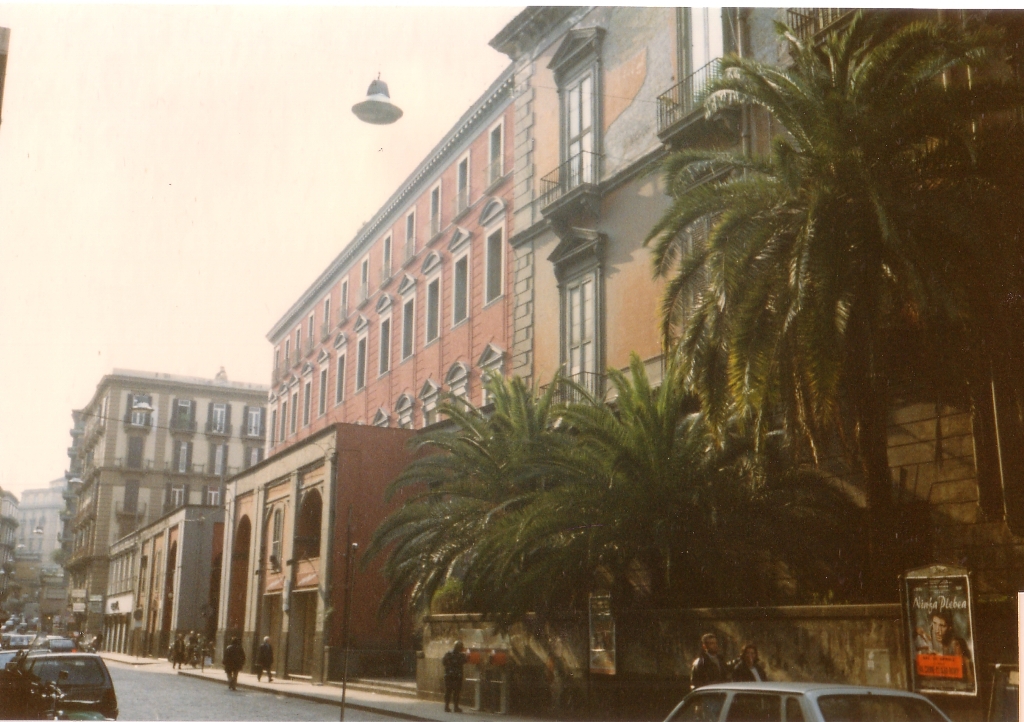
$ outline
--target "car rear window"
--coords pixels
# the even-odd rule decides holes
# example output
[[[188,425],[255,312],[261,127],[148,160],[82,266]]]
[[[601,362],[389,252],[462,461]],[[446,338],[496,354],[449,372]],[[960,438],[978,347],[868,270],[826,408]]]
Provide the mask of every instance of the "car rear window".
[[[690,697],[686,702],[667,722],[717,722],[726,698],[725,693],[698,693]]]
[[[825,722],[946,722],[945,718],[929,702],[911,697],[892,695],[845,694],[847,695],[827,695],[817,698],[818,705]]]
[[[62,686],[88,686],[105,684],[106,678],[103,669],[99,660],[87,657],[54,659],[43,657],[31,660],[31,671],[44,682],[58,682],[60,670],[68,670],[68,679],[58,684]]]
[[[727,722],[781,722],[781,697],[773,694],[737,693],[733,698],[726,717]]]

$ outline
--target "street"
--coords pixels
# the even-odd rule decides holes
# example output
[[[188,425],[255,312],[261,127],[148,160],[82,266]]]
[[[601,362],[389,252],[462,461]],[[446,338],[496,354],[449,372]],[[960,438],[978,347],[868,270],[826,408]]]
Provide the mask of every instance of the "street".
[[[119,719],[127,720],[333,720],[339,717],[339,707],[262,692],[245,690],[229,691],[226,686],[180,676],[171,671],[169,664],[163,663],[135,667],[108,660],[108,668],[113,679],[119,704]],[[393,719],[386,716],[349,708],[346,712],[346,720],[382,720]],[[224,671],[216,670],[209,673],[223,679]]]

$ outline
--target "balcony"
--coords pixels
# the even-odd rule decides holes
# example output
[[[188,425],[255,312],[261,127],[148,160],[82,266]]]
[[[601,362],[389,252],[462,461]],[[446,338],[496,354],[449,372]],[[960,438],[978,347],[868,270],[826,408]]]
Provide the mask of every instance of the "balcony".
[[[382,263],[380,275],[380,283],[382,286],[390,280],[392,276],[392,265],[389,258],[386,261]]]
[[[126,507],[125,502],[115,502],[115,514],[119,517],[127,517],[135,519],[140,518],[145,516],[147,506],[144,504],[137,504]]]
[[[302,355],[299,349],[295,349],[288,357],[291,366],[297,366],[301,364],[302,360]]]
[[[114,460],[113,466],[120,469],[137,470],[153,470],[155,467],[153,459],[132,459],[129,457],[121,457]]]
[[[130,430],[149,431],[152,425],[152,416],[150,412],[134,411],[130,414],[125,416],[124,421],[124,426],[126,430]]]
[[[263,440],[265,436],[265,432],[262,423],[256,427],[251,427],[246,423],[241,429],[241,438],[255,440]]]
[[[328,322],[322,322],[320,328],[320,338],[321,342],[327,341],[330,335],[331,331],[331,324]]]
[[[360,286],[358,297],[360,305],[364,304],[368,300],[369,294],[368,284],[364,284]]]
[[[571,157],[540,180],[540,203],[543,215],[559,220],[583,211],[595,215],[599,212],[600,194],[598,187],[601,176],[601,156],[595,153],[583,151]]]
[[[197,430],[197,425],[195,421],[190,419],[188,416],[176,415],[171,418],[169,428],[172,433],[193,433]]]
[[[205,427],[205,433],[209,435],[222,436],[230,437],[232,433],[232,424],[224,422],[218,422],[215,420],[207,420]]]
[[[431,239],[432,239],[439,235],[441,231],[441,219],[439,214],[430,218],[429,227],[429,234]]]
[[[468,210],[470,206],[469,189],[465,187],[458,190],[453,205],[453,217],[457,218]]]
[[[406,239],[404,249],[404,261],[407,263],[414,259],[416,254],[415,249],[415,235]]]
[[[827,31],[835,29],[846,16],[852,13],[854,9],[848,8],[786,8],[787,25],[792,28],[797,38],[803,41],[808,41]]]
[[[497,184],[504,176],[504,165],[502,157],[488,164],[485,169],[485,178],[488,189]]]
[[[563,381],[568,381],[573,383],[559,383],[555,389],[552,398],[555,403],[566,404],[581,403],[585,402],[584,390],[599,401],[603,401],[605,396],[606,378],[604,374],[589,372],[579,372],[573,375],[562,376]],[[540,387],[543,393],[550,384]]]
[[[667,144],[699,129],[705,131],[710,130],[705,120],[704,103],[710,85],[721,76],[721,58],[711,61],[658,97],[658,137]],[[721,119],[728,118],[732,114],[722,114]]]

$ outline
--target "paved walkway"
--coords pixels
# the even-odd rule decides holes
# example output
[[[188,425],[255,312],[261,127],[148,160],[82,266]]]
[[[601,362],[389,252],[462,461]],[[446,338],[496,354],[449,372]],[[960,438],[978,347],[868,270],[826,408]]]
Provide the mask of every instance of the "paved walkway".
[[[375,690],[357,681],[350,683],[346,691],[346,708],[369,711],[400,719],[430,722],[525,722],[526,718],[478,712],[465,705],[462,714],[445,713],[442,702],[419,699],[411,694],[412,685],[396,685],[395,694]],[[250,690],[264,691],[272,694],[340,705],[341,691],[339,684],[319,685],[303,680],[275,678],[271,684],[265,680],[258,682],[254,674],[240,673],[237,686]],[[137,666],[161,665],[152,667],[153,671],[179,675],[226,686],[227,680],[223,669],[217,668],[173,670],[166,659],[150,658],[104,652],[100,655],[109,662]]]

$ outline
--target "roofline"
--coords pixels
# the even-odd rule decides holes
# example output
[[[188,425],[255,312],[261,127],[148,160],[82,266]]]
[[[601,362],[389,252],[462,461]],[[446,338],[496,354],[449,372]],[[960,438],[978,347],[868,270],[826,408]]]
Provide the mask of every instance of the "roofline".
[[[589,9],[590,6],[529,6],[509,22],[489,43],[492,48],[507,55],[513,60],[517,60],[522,54],[525,49],[518,36],[531,33],[540,28],[547,28],[554,25],[582,9]]]
[[[112,372],[103,376],[97,384],[93,393],[88,402],[80,408],[72,410],[72,414],[82,414],[96,403],[104,386],[116,381],[131,382],[144,382],[147,386],[170,387],[190,387],[205,391],[244,395],[249,394],[261,396],[261,403],[265,403],[271,388],[265,385],[238,381],[220,381],[198,377],[180,376],[172,374],[114,368]]]
[[[510,64],[481,96],[459,119],[452,128],[382,206],[370,221],[360,228],[356,235],[268,332],[266,337],[272,344],[303,315],[310,302],[317,299],[335,279],[338,273],[349,266],[357,255],[361,254],[368,243],[373,240],[381,226],[424,178],[448,153],[453,145],[465,131],[470,128],[487,107],[504,95],[511,103],[511,89],[514,77],[514,67]]]

